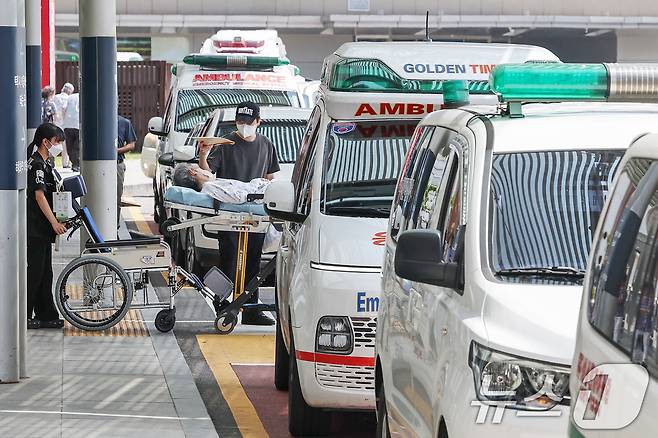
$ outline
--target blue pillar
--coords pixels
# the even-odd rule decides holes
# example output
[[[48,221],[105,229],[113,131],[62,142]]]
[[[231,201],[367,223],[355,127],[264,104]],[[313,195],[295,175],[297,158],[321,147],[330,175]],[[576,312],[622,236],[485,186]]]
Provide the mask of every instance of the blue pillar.
[[[0,51],[3,55],[3,60],[0,64],[0,109],[0,167],[0,204],[2,208],[0,215],[0,277],[2,284],[0,291],[0,383],[17,382],[20,376],[19,339],[19,320],[26,320],[26,314],[20,314],[19,300],[20,242],[26,239],[21,234],[19,215],[21,208],[21,195],[24,201],[27,174],[25,146],[26,134],[26,101],[24,0],[0,0]]]
[[[80,72],[81,76],[80,97],[81,171],[87,183],[88,193],[84,201],[95,219],[101,234],[107,239],[115,239],[117,231],[116,215],[117,197],[117,92],[116,35],[116,0],[79,0],[80,33],[81,41]]]

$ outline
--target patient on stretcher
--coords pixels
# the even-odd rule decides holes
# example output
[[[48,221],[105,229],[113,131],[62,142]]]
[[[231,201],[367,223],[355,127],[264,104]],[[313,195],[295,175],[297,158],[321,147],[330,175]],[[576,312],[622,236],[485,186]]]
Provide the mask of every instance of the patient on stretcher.
[[[236,180],[217,178],[210,172],[200,168],[197,164],[183,163],[176,166],[173,173],[173,179],[174,185],[189,188],[204,193],[221,202],[236,204],[243,204],[247,202],[247,196],[255,194],[263,194],[270,181],[263,178],[254,179],[249,182],[244,182]]]

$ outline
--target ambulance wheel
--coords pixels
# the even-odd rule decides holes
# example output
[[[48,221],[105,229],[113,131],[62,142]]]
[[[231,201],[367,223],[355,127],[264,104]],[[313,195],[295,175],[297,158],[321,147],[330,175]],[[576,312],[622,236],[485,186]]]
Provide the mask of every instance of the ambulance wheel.
[[[377,399],[377,429],[376,438],[390,438],[390,432],[388,426],[387,409],[385,396],[383,384],[381,384],[376,393]]]
[[[221,334],[230,334],[234,329],[237,324],[237,318],[230,313],[220,313],[215,320],[214,324],[217,331]]]
[[[173,309],[164,309],[158,312],[154,321],[156,329],[163,333],[166,333],[170,331],[174,328],[176,320],[175,313],[175,308]]]
[[[289,355],[284,342],[281,327],[281,322],[277,320],[275,339],[275,367],[274,382],[277,390],[284,391],[288,389],[289,380],[290,360]]]
[[[330,413],[318,408],[309,406],[304,399],[301,387],[295,352],[294,343],[291,336],[291,354],[289,354],[290,371],[289,376],[288,406],[289,416],[289,431],[292,436],[321,436],[327,434],[329,426]]]

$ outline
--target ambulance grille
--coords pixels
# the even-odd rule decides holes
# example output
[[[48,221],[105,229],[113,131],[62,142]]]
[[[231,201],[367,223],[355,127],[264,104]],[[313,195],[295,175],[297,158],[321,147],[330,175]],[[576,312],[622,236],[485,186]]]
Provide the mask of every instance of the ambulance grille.
[[[369,391],[374,391],[375,387],[375,372],[374,367],[360,366],[353,366],[316,363],[316,377],[321,386],[330,388]]]
[[[374,350],[377,321],[376,317],[350,317],[354,332],[355,337],[354,342],[355,347],[373,348]]]

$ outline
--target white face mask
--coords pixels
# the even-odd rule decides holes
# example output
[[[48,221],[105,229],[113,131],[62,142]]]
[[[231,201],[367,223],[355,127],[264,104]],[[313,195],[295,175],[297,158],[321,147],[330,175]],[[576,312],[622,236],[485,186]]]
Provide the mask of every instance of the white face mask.
[[[53,158],[58,156],[62,153],[63,149],[62,145],[60,144],[53,144],[48,150],[49,156],[53,157]]]
[[[255,121],[253,125],[242,124],[238,125],[237,126],[238,130],[240,134],[243,138],[247,138],[250,137],[255,136],[257,128],[256,123]]]

